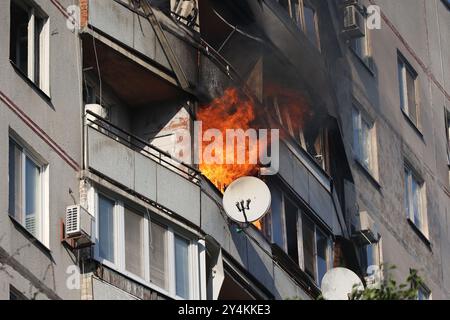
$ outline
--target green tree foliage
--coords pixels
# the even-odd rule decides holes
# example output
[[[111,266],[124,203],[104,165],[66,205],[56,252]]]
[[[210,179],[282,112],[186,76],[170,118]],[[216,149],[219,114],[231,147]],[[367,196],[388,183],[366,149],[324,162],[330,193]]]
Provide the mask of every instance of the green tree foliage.
[[[415,300],[418,296],[418,288],[424,283],[418,274],[417,270],[411,269],[405,283],[398,284],[392,277],[389,271],[396,267],[390,267],[386,273],[386,279],[377,287],[368,287],[363,290],[358,290],[355,288],[350,296],[350,300]]]

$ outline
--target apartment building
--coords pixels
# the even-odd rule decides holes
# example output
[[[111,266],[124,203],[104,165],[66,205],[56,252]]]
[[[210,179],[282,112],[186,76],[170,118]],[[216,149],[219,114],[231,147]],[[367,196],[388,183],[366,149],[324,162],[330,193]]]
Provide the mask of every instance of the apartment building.
[[[324,274],[333,267],[347,267],[359,275],[367,285],[375,285],[386,276],[385,264],[398,266],[392,273],[399,280],[405,279],[411,268],[418,269],[426,284],[419,288],[418,299],[450,299],[449,180],[450,12],[447,1],[401,0],[336,1],[292,0],[279,1],[151,0],[10,0],[1,2],[0,15],[5,27],[0,29],[0,54],[0,150],[0,176],[8,177],[0,187],[0,299],[150,299],[317,299]],[[279,170],[270,176],[263,165],[236,172],[234,167],[196,165],[194,138],[187,145],[185,132],[195,133],[198,118],[205,126],[224,131],[228,124],[280,129]],[[260,222],[241,226],[229,220],[222,206],[223,190],[238,175],[255,175],[267,182],[272,194],[271,210]],[[70,223],[74,213],[81,221],[80,229]]]

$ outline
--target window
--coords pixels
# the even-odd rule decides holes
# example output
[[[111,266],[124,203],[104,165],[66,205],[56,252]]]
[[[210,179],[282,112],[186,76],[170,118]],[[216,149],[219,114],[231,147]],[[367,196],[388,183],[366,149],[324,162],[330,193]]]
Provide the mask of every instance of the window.
[[[323,277],[329,268],[330,264],[331,241],[329,236],[319,227],[314,222],[309,216],[305,213],[286,195],[278,187],[271,187],[272,198],[271,213],[266,215],[266,219],[271,219],[271,223],[267,224],[273,227],[271,231],[272,238],[272,242],[276,244],[288,254],[294,262],[298,264],[319,286]],[[270,240],[270,235],[266,235]]]
[[[369,30],[367,29],[367,25],[368,24],[364,23],[365,33],[365,35],[361,37],[353,39],[350,42],[350,47],[355,54],[369,67],[372,67],[369,65],[370,51],[370,41]]]
[[[405,194],[404,196],[406,212],[408,219],[425,235],[427,235],[427,229],[425,203],[425,199],[424,184],[412,170],[407,166],[405,166],[404,174],[404,178]]]
[[[31,234],[42,242],[45,240],[43,235],[44,233],[43,222],[44,221],[43,210],[45,204],[44,199],[44,189],[43,180],[44,166],[37,161],[28,151],[14,140],[10,137],[9,144],[9,214]]]
[[[195,299],[199,297],[198,289],[199,285],[197,268],[199,256],[199,249],[196,242],[190,238],[181,231],[161,222],[145,211],[141,211],[128,206],[122,202],[92,190],[97,204],[96,212],[98,220],[97,230],[96,259],[107,266],[124,274],[134,280],[155,289],[173,298],[184,299]]]
[[[316,11],[310,1],[311,0],[279,0],[280,5],[286,10],[292,19],[299,28],[305,33],[308,38],[316,47],[320,49],[320,42],[318,28],[318,22],[317,15]]]
[[[31,1],[17,0],[11,1],[10,51],[10,59],[18,69],[47,94],[49,94],[49,28],[48,17],[39,9],[35,6],[31,5]]]
[[[114,212],[115,202],[101,195],[100,194],[98,202],[98,208],[99,216],[98,214],[99,230],[99,245],[98,243],[100,257],[113,263],[115,262],[115,244],[114,237],[115,231],[114,224],[115,226]]]
[[[307,0],[303,0],[304,3],[303,8],[303,29],[305,33],[309,39],[313,44],[319,48],[320,46],[318,28],[317,15],[315,10],[311,4]]]
[[[371,173],[374,173],[374,141],[374,127],[373,123],[367,120],[362,114],[360,110],[354,106],[352,114],[353,130],[353,148],[355,156],[359,163]]]
[[[126,270],[144,279],[144,231],[144,224],[143,226],[144,220],[143,216],[139,214],[134,212],[127,208],[125,208],[125,264]]]
[[[411,66],[402,55],[399,54],[398,59],[398,76],[399,80],[400,100],[400,105],[402,110],[409,118],[415,126],[418,126],[418,116],[417,93],[416,87],[417,73]]]

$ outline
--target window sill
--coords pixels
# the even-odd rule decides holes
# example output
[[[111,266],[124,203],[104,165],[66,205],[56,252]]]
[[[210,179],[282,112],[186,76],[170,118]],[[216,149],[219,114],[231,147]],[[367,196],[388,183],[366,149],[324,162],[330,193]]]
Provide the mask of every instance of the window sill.
[[[414,130],[423,141],[424,139],[424,138],[423,134],[421,130],[418,126],[418,125],[413,122],[408,114],[401,108],[400,108],[403,115],[407,121]]]
[[[355,58],[359,61],[372,77],[375,77],[375,73],[373,69],[368,62],[367,59],[372,58],[369,56],[365,58],[365,59],[359,56],[351,46],[349,46],[349,49],[352,53]]]
[[[366,177],[371,183],[378,191],[381,191],[382,188],[380,184],[376,178],[373,175],[361,162],[356,156],[354,160],[356,165],[359,169]]]
[[[424,243],[429,249],[431,251],[432,249],[432,245],[429,239],[415,224],[409,217],[407,220],[409,224],[414,231]]]
[[[10,60],[10,64],[11,64],[13,68],[24,81],[35,91],[46,101],[46,103],[52,106],[52,100],[50,96],[31,80],[29,78],[12,60]]]
[[[37,238],[33,235],[18,221],[13,217],[10,215],[8,215],[13,224],[16,229],[17,230],[23,234],[26,238],[50,258],[52,257],[52,251],[43,243]]]

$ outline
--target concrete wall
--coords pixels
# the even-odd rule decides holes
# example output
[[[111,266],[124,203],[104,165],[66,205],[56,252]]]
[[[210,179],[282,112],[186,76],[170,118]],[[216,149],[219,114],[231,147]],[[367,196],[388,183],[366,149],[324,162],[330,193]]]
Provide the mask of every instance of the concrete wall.
[[[382,22],[382,29],[370,31],[371,50],[374,63],[374,73],[370,72],[350,50],[339,64],[336,80],[342,124],[347,149],[352,149],[351,96],[355,97],[376,122],[377,157],[379,174],[377,178],[380,188],[356,165],[352,165],[360,211],[367,210],[381,226],[380,231],[383,241],[383,255],[385,263],[396,265],[398,269],[395,274],[400,280],[405,280],[410,268],[418,269],[433,293],[433,299],[450,298],[449,267],[450,236],[448,226],[448,213],[450,205],[448,182],[447,149],[444,123],[444,106],[449,106],[450,83],[449,78],[450,48],[449,44],[450,14],[441,1],[405,0],[396,1],[381,0],[377,1],[386,18]],[[431,248],[419,237],[407,221],[404,205],[404,195],[403,168],[405,159],[409,160],[426,182],[427,210]],[[401,111],[397,73],[397,50],[403,54],[418,73],[419,117],[419,132],[411,125]]]
[[[0,101],[0,176],[4,178],[0,186],[0,250],[4,250],[4,255],[11,255],[5,265],[0,260],[0,299],[9,299],[9,284],[13,286],[29,298],[44,299],[53,298],[80,299],[79,290],[70,291],[66,286],[66,268],[74,264],[67,250],[60,243],[60,219],[65,218],[65,207],[73,204],[69,189],[77,198],[78,190],[77,172],[81,162],[80,64],[78,63],[79,41],[76,35],[67,29],[65,16],[50,1],[40,0],[35,1],[50,18],[50,99],[43,97],[36,88],[16,72],[9,61],[10,0],[0,2],[0,18],[3,26],[0,30],[0,67],[2,71],[0,77],[0,91],[14,103],[15,107],[8,107],[4,101]],[[49,164],[49,179],[48,184],[49,248],[45,249],[31,240],[23,230],[12,222],[8,215],[8,139],[10,130],[14,131],[40,156]],[[60,0],[64,7],[73,3],[68,0]]]

